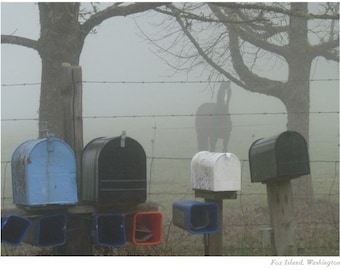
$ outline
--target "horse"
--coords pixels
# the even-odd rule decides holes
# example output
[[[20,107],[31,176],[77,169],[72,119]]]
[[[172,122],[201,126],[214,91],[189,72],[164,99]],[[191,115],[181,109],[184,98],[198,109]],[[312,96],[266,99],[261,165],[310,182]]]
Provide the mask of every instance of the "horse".
[[[217,95],[216,103],[205,103],[199,106],[196,113],[195,123],[197,136],[198,148],[199,151],[208,151],[215,152],[216,148],[216,144],[219,138],[221,138],[223,142],[223,152],[227,152],[227,148],[231,133],[232,127],[232,121],[229,112],[229,105],[231,97],[231,87],[229,81],[222,81],[219,89]]]

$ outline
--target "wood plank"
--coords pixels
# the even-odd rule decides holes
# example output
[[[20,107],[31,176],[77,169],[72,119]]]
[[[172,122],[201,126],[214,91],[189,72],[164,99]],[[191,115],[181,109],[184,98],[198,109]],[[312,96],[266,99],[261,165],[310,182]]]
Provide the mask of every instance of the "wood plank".
[[[202,190],[194,189],[195,197],[204,198],[206,202],[213,202],[217,204],[218,208],[218,232],[213,234],[208,234],[204,235],[205,255],[208,256],[223,256],[223,199],[237,199],[237,191],[217,191]]]
[[[237,191],[217,191],[199,190],[195,189],[194,191],[195,193],[195,197],[214,200],[233,199],[236,199],[237,197]]]
[[[267,195],[270,214],[271,221],[271,225],[273,229],[273,237],[272,242],[276,252],[276,255],[281,256],[293,256],[297,255],[296,236],[296,223],[294,215],[293,206],[292,188],[291,185],[290,180],[281,180],[277,181],[267,182]]]
[[[218,207],[218,231],[217,233],[209,234],[204,235],[205,251],[205,256],[222,256],[223,254],[223,200],[217,200],[205,199],[206,202],[213,202],[217,203]]]
[[[63,87],[62,91],[63,103],[63,111],[64,115],[63,119],[64,127],[64,135],[63,137],[66,143],[74,150],[76,161],[77,175],[76,173],[77,181],[78,193],[81,197],[80,193],[81,189],[80,169],[81,155],[83,148],[83,129],[82,106],[82,71],[80,66],[72,66],[69,64],[65,63],[62,65],[63,71]]]

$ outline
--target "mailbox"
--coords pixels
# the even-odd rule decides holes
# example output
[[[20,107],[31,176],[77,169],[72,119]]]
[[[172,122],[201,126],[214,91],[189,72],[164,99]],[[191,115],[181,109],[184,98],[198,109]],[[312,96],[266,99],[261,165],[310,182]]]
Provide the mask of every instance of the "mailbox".
[[[132,243],[137,246],[148,246],[157,245],[161,243],[162,237],[162,214],[159,212],[138,212],[134,214],[127,216],[127,226],[128,240]]]
[[[142,146],[135,140],[124,135],[113,138],[107,138],[103,137],[97,138],[89,142],[83,150],[82,155],[82,179],[83,185],[82,189],[83,200],[96,203],[129,202],[146,202],[146,155]]]
[[[203,234],[216,233],[218,230],[218,207],[217,203],[213,202],[202,202],[187,200],[183,201],[177,201],[173,203],[173,224],[193,234]]]
[[[239,159],[235,155],[231,153],[217,153],[205,151],[201,151],[196,154],[192,159],[191,164],[191,175],[192,187],[193,189],[213,191],[236,191],[241,189],[241,168]]]
[[[29,140],[19,145],[13,153],[11,162],[12,172],[12,178],[13,200],[16,205],[36,206],[56,204],[58,205],[77,204],[76,163],[73,150],[63,141],[53,136],[53,134],[46,138]]]
[[[125,219],[124,215],[116,214],[101,214],[96,216],[94,222],[95,232],[95,237],[94,237],[96,244],[103,246],[110,247],[118,247],[123,246],[126,242]]]
[[[28,243],[35,246],[43,248],[47,248],[59,246],[66,244],[66,214],[52,214],[54,215],[41,216],[33,219],[32,226],[30,230],[24,240],[24,242]]]
[[[273,180],[286,179],[292,179],[304,175],[310,174],[309,156],[308,153],[307,144],[305,140],[299,133],[292,131],[287,131],[269,138],[256,140],[251,146],[249,150],[249,161],[251,177],[251,182],[265,182]]]
[[[11,216],[6,216],[1,218],[1,242],[14,246],[16,246],[20,245],[30,227],[31,227],[31,221],[28,219],[20,216],[14,215],[9,215]]]

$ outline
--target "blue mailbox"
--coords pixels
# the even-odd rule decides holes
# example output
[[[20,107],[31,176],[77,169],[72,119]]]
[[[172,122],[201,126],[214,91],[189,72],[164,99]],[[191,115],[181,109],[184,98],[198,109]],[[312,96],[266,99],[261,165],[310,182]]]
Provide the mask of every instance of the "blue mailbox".
[[[63,141],[55,137],[52,133],[49,137],[45,138],[29,140],[24,142],[17,147],[12,156],[11,164],[12,172],[12,178],[13,200],[15,204],[28,206],[61,205],[76,204],[78,200],[77,196],[76,175],[76,165],[75,156],[72,148]]]
[[[218,233],[218,207],[217,203],[213,202],[203,202],[188,200],[182,201],[175,201],[173,204],[173,224],[193,234],[203,234]]]

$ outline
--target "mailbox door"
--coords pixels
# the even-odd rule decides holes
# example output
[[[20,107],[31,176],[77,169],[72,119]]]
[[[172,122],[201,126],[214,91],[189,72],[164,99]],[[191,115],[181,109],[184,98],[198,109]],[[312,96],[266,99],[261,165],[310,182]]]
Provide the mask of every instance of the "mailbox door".
[[[272,179],[272,178],[276,177],[277,171],[277,165],[275,153],[275,142],[276,138],[273,137],[268,139],[260,139],[254,142],[251,146],[249,150],[249,162],[251,177],[251,182],[260,182]]]
[[[192,188],[199,190],[222,191],[233,191],[240,190],[241,186],[241,172],[240,161],[234,154],[230,153],[217,153],[205,151],[201,151],[196,154],[192,159],[191,164],[191,176]]]
[[[275,148],[277,164],[277,172],[278,176],[288,176],[291,178],[299,177],[299,176],[308,174],[310,173],[309,158],[307,144],[303,137],[297,132],[288,131],[281,134],[278,138],[276,142]]]
[[[14,204],[31,205],[62,204],[77,204],[76,170],[75,159],[72,149],[64,142],[54,137],[50,137],[49,139],[45,138],[36,140],[30,140],[20,145],[14,153],[12,157],[12,175]]]
[[[299,133],[291,131],[287,131],[278,135],[265,139],[259,139],[252,144],[249,150],[249,160],[251,176],[251,182],[263,182],[284,179],[292,179],[310,173],[309,159],[307,145],[303,137]]]
[[[110,140],[102,150],[98,158],[98,180],[99,202],[145,202],[146,198],[146,155],[144,150],[140,144],[134,140],[126,136],[124,146],[121,145],[121,138],[117,137]]]
[[[48,143],[46,139],[35,146],[30,155],[31,163],[27,165],[29,187],[29,194],[38,194],[34,199],[36,204],[73,204],[77,202],[76,173],[75,157],[71,149],[62,142],[58,140],[53,141],[53,149],[48,149]]]

